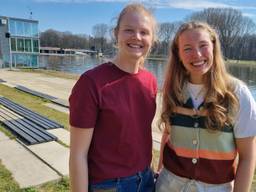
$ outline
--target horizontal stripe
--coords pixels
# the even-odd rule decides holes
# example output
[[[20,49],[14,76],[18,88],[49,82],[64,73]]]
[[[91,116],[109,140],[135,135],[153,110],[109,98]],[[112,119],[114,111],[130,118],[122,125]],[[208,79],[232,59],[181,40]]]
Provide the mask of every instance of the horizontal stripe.
[[[193,164],[191,158],[181,157],[176,155],[175,151],[168,147],[168,145],[165,145],[163,155],[163,161],[164,167],[173,173],[179,176],[188,178],[208,183],[213,184],[220,184],[229,182],[233,180],[234,179],[236,167],[235,166],[235,160],[211,160],[202,158],[198,159],[197,163]]]
[[[212,160],[232,160],[236,158],[237,152],[236,150],[235,150],[231,152],[220,152],[204,150],[193,150],[185,148],[179,147],[175,147],[168,142],[168,146],[175,151],[175,153],[179,156],[189,158],[202,158]]]
[[[172,114],[170,118],[170,123],[171,125],[182,126],[190,128],[194,128],[194,124],[197,122],[198,123],[200,128],[202,129],[206,129],[205,120],[206,118],[201,116],[197,118],[195,118],[191,116],[175,113],[176,114]],[[233,128],[230,126],[225,126],[222,130],[221,128],[221,132],[233,132]]]
[[[171,144],[175,146],[176,147],[186,148],[191,150],[195,149],[198,145],[193,145],[193,140],[194,140],[199,143],[199,145],[200,149],[209,151],[226,152],[230,152],[235,150],[236,149],[234,136],[233,137],[233,133],[221,132],[210,132],[209,130],[203,129],[199,129],[195,128],[193,129],[189,129],[185,127],[179,126],[172,126],[170,130],[170,138]]]

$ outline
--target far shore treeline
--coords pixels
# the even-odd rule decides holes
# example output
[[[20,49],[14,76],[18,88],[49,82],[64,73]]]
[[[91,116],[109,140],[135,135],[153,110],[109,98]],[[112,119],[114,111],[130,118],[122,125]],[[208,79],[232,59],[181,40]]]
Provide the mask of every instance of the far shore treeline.
[[[196,20],[205,21],[216,29],[220,38],[224,56],[228,59],[241,60],[256,60],[256,25],[250,18],[243,16],[241,11],[231,8],[209,8],[202,11],[196,12],[188,16],[185,20]],[[40,43],[42,47],[58,47],[63,48],[86,49],[100,51],[105,55],[112,56],[115,52],[115,39],[112,34],[112,26],[101,23],[93,25],[92,33],[93,35],[80,34],[80,35],[69,32],[61,32],[51,29],[41,32],[40,37]],[[159,23],[158,32],[158,41],[152,49],[150,57],[167,57],[168,53],[169,43],[176,31],[178,26],[183,22],[181,20],[176,22],[171,22]]]

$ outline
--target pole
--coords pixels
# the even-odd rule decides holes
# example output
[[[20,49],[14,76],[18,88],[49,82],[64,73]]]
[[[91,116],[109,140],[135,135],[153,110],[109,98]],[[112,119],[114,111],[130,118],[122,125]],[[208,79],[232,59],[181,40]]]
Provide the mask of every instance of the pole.
[[[10,56],[9,63],[10,61],[9,65],[11,71],[12,69],[12,56],[11,43],[11,38],[9,38],[9,46]]]

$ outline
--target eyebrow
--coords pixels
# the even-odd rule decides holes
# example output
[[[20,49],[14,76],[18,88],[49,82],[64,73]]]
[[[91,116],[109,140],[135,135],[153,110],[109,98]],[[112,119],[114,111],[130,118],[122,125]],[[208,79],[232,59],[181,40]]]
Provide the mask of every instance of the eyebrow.
[[[209,45],[209,42],[204,40],[202,41],[200,41],[199,44],[204,43],[208,43]],[[184,44],[183,46],[185,47],[186,46],[191,46],[191,44]]]

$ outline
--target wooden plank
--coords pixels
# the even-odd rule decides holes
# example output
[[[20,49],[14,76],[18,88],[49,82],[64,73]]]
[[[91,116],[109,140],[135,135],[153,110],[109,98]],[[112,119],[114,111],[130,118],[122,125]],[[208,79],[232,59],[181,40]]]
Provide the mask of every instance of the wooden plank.
[[[26,118],[41,126],[45,129],[59,128],[63,128],[63,125],[60,125],[60,124],[45,117],[24,107],[18,104],[13,102],[6,98],[2,97],[0,97],[0,103],[6,107],[12,110]]]
[[[18,84],[15,88],[24,92],[29,93],[36,96],[50,100],[57,99],[57,98],[50,95],[46,94],[33,90],[30,89],[26,87],[19,85]]]
[[[29,144],[36,144],[37,142],[34,138],[29,135],[28,135],[21,130],[11,124],[10,122],[6,121],[4,117],[3,118],[1,111],[0,113],[0,121],[3,123],[12,131],[18,136]]]
[[[1,103],[8,108],[23,116],[32,120],[33,121],[36,117],[37,119],[36,123],[42,124],[42,126],[46,128],[46,129],[50,127],[54,127],[54,129],[57,123],[50,120],[45,117],[42,116],[37,113],[30,110],[22,106],[7,99],[2,97],[1,99],[0,97],[0,103]]]
[[[18,126],[22,126],[26,128],[31,131],[31,134],[35,134],[39,136],[43,139],[48,141],[57,140],[57,137],[47,132],[42,128],[40,127],[36,124],[28,120],[23,117],[19,117],[18,115],[11,111],[6,108],[2,107],[4,109],[4,113],[11,119],[9,120],[15,120],[18,124],[19,122]]]
[[[6,108],[2,106],[0,108],[0,121],[1,121],[11,130],[16,134],[23,140],[28,144],[33,144],[45,142],[50,141],[57,140],[57,137],[46,131],[42,128],[35,124],[34,123],[35,127],[27,123],[29,121],[28,120],[18,115]]]
[[[14,119],[9,117],[7,113],[6,115],[6,111],[5,111],[1,108],[0,107],[1,116],[6,120],[2,122],[8,126],[13,127],[14,127],[18,129],[24,133],[22,135],[28,135],[34,139],[35,139],[36,142],[40,142],[40,143],[44,141],[42,138],[35,134],[25,127],[21,125],[20,124],[18,119]],[[21,134],[21,132],[19,133]]]

